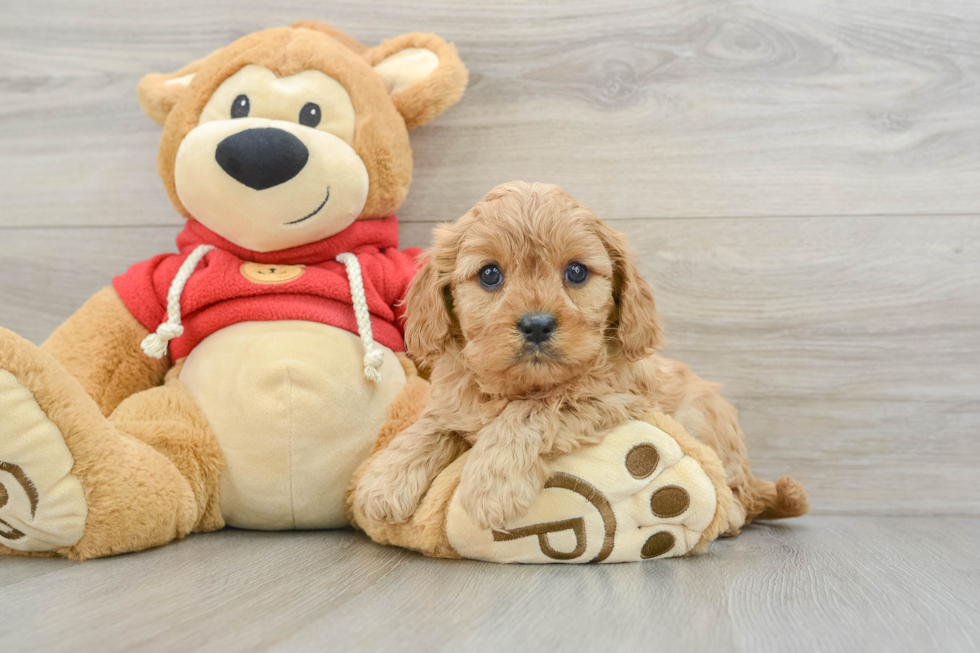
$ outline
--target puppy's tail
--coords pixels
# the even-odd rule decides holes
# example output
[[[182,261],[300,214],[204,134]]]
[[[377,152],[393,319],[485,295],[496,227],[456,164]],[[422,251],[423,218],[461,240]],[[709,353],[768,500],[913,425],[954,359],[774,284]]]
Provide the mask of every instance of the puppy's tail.
[[[743,493],[740,498],[746,510],[746,524],[757,519],[778,519],[802,516],[808,512],[809,508],[808,496],[802,485],[789,476],[780,477],[776,483],[750,476]]]

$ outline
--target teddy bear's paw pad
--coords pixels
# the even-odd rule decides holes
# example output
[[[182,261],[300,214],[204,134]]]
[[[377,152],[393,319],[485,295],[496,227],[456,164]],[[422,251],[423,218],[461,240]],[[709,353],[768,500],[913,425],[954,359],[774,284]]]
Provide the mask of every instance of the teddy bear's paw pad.
[[[646,422],[630,421],[610,432],[599,444],[581,449],[554,461],[548,481],[528,513],[499,532],[480,529],[466,515],[456,494],[447,514],[447,533],[450,543],[461,556],[499,562],[545,563],[556,562],[623,562],[684,555],[696,545],[714,517],[718,501],[712,483],[696,460],[684,454],[674,437]]]
[[[41,409],[30,390],[20,383],[14,375],[5,370],[0,370],[0,544],[21,551],[50,551],[60,547],[73,545],[81,539],[87,514],[87,506],[81,484],[71,473],[74,461],[59,429]]]

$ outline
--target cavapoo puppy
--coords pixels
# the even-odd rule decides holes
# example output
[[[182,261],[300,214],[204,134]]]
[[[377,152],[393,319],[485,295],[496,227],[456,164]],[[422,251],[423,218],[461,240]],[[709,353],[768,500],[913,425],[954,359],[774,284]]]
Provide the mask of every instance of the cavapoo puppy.
[[[466,449],[473,447],[457,488],[463,508],[480,527],[498,529],[525,513],[546,482],[547,461],[581,446],[596,443],[614,426],[659,410],[672,416],[694,437],[714,449],[722,461],[735,500],[727,530],[732,535],[753,519],[798,516],[808,511],[807,493],[792,479],[784,476],[776,484],[753,477],[735,409],[720,396],[717,385],[703,381],[684,365],[653,354],[663,343],[652,291],[639,274],[624,238],[557,186],[516,182],[498,186],[454,224],[441,226],[408,295],[406,343],[410,354],[431,370],[431,400],[419,420],[396,437],[366,470],[356,491],[367,517],[396,524],[409,519],[434,478]]]

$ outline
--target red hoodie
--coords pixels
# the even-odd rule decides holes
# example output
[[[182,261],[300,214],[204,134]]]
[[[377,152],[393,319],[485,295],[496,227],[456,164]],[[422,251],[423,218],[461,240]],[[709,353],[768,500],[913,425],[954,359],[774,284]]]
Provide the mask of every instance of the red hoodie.
[[[261,253],[238,247],[192,219],[177,237],[178,254],[162,254],[131,267],[126,273],[115,278],[113,284],[128,309],[139,322],[152,333],[166,320],[167,295],[179,268],[196,247],[209,244],[216,248],[206,254],[189,279],[180,298],[183,335],[170,342],[171,359],[177,360],[185,356],[206,337],[222,328],[244,321],[301,320],[321,323],[358,333],[348,277],[344,265],[334,260],[341,253],[350,252],[356,255],[360,265],[374,338],[379,343],[395,351],[404,351],[403,302],[409,283],[417,270],[416,260],[421,251],[416,248],[398,251],[398,223],[395,216],[379,220],[358,221],[337,235],[314,243],[275,252]],[[277,283],[258,283],[245,265],[249,263],[292,266],[288,281]]]

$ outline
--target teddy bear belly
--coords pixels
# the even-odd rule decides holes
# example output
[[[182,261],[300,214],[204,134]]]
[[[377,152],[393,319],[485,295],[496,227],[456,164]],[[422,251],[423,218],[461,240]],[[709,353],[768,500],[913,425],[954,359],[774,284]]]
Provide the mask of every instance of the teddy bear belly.
[[[345,526],[344,493],[353,471],[367,456],[386,415],[387,407],[407,380],[395,353],[383,347],[385,356],[378,385],[364,378],[363,346],[357,335],[339,328],[304,321],[243,322],[215,332],[199,344],[186,359],[179,376],[207,418],[228,462],[220,480],[220,504],[225,523],[234,527],[267,530],[333,528]]]

